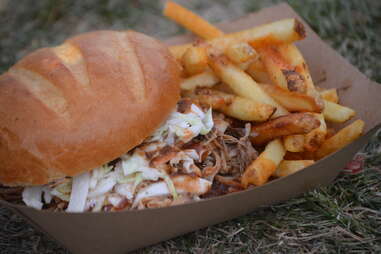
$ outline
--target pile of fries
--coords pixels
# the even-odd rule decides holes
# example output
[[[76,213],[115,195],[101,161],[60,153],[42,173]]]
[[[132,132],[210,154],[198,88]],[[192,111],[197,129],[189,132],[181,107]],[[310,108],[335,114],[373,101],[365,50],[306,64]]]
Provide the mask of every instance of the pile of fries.
[[[241,182],[244,187],[251,185],[259,186],[265,184],[272,177],[284,177],[311,165],[316,161],[342,148],[360,136],[364,128],[364,122],[358,119],[337,132],[329,127],[329,123],[343,123],[355,116],[355,110],[339,104],[339,99],[336,89],[323,89],[315,86],[303,56],[293,43],[306,37],[304,26],[295,18],[286,19],[230,34],[224,33],[197,15],[174,2],[167,1],[163,14],[202,38],[195,43],[169,47],[170,51],[183,68],[183,79],[181,87],[184,96],[190,97],[203,104],[234,118],[253,123],[251,141],[255,147],[264,147],[263,151],[246,169],[241,178]]]

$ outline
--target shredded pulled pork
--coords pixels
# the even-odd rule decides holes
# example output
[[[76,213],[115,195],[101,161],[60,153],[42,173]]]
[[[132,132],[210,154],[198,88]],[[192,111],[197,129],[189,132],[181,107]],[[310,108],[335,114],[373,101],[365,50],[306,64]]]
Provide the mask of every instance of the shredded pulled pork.
[[[203,109],[187,99],[182,99],[178,104],[177,110],[171,114],[168,120],[140,145],[120,158],[87,173],[71,178],[65,178],[50,184],[43,186],[21,188],[0,188],[0,197],[9,201],[22,200],[25,204],[40,209],[48,209],[58,211],[78,212],[87,211],[116,211],[130,209],[152,208],[170,206],[236,191],[242,189],[239,179],[247,165],[257,157],[257,153],[249,141],[250,123],[245,124],[224,116],[220,113],[213,112],[209,109]]]

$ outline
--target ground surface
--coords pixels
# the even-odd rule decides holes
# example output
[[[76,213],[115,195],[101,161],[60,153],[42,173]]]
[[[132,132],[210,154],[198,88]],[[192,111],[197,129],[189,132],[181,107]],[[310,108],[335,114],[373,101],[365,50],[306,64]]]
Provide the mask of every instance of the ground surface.
[[[259,210],[237,219],[188,234],[139,251],[137,253],[335,253],[381,253],[381,133],[379,132],[362,152],[366,157],[364,171],[356,175],[342,174],[331,186],[310,192],[284,203]],[[80,1],[48,0],[31,1],[25,0],[0,0],[0,71],[4,71],[18,59],[33,49],[43,46],[57,44],[70,35],[90,30],[104,28],[120,29],[131,28],[163,39],[185,31],[161,16],[162,1],[137,0],[133,1],[113,0],[84,0]],[[322,38],[330,44],[371,79],[381,82],[381,34],[381,1],[375,0],[290,0],[289,2],[309,23]],[[0,207],[0,253],[68,253],[65,249],[34,229],[6,208]],[[240,0],[186,1],[178,1],[213,22],[234,18],[281,1],[251,0]]]

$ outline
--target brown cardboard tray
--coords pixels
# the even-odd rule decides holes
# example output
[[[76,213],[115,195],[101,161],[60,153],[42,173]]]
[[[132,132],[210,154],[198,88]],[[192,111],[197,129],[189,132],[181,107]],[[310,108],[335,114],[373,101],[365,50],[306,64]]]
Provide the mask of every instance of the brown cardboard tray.
[[[290,176],[272,181],[265,185],[240,192],[183,205],[173,207],[109,213],[57,213],[37,210],[23,206],[11,204],[0,200],[1,205],[11,208],[16,212],[27,218],[29,222],[58,241],[74,253],[106,253],[110,254],[121,253],[159,242],[192,231],[246,214],[259,207],[289,199],[309,190],[330,183],[359,149],[367,143],[369,139],[381,125],[381,110],[379,110],[379,100],[381,93],[381,85],[369,80],[354,67],[319,38],[305,22],[307,30],[307,39],[297,43],[303,54],[310,68],[313,80],[321,81],[318,85],[325,88],[332,87],[339,89],[341,103],[355,109],[357,113],[356,118],[362,118],[366,123],[366,134],[343,149],[323,159],[309,167]],[[250,14],[237,20],[219,25],[226,32],[236,31],[262,24],[285,18],[295,17],[302,20],[287,4],[281,4],[274,7],[263,10],[257,13]],[[168,40],[168,44],[188,42],[192,40],[193,36],[183,36]]]

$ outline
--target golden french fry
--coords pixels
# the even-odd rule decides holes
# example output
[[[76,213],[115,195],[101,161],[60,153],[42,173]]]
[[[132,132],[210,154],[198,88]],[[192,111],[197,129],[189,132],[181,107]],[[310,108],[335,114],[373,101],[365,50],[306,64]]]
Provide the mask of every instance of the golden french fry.
[[[287,151],[285,156],[284,159],[285,160],[314,160],[315,158],[315,154],[312,152],[307,151],[299,152],[291,152]]]
[[[325,140],[325,139],[327,132],[327,128],[323,114],[315,114],[317,118],[318,118],[320,122],[320,126],[305,135],[305,139],[304,148],[308,151],[312,152],[317,150]]]
[[[306,35],[304,26],[296,19],[287,19],[281,20],[271,23],[259,26],[243,31],[231,34],[230,36],[234,38],[235,37],[241,41],[245,41],[250,43],[254,48],[261,47],[267,45],[278,45],[286,43],[291,43],[305,38]]]
[[[320,106],[321,110],[325,107],[322,99],[319,93],[316,89],[313,82],[309,71],[308,66],[305,61],[303,56],[297,47],[291,43],[286,44],[278,45],[278,49],[283,58],[290,64],[295,67],[295,71],[300,74],[303,78],[306,86],[306,94],[310,96],[316,100],[316,104]]]
[[[289,111],[296,112],[294,111],[303,112],[321,112],[321,108],[316,102],[313,98],[305,94],[294,92],[292,92],[275,85],[263,84],[259,84],[262,89],[276,101],[285,108]]]
[[[305,134],[316,128],[320,126],[320,121],[311,113],[294,113],[288,115],[279,117],[257,125],[254,125],[252,128],[251,143],[260,145],[264,144],[271,140],[285,136],[293,135],[298,134]]]
[[[333,128],[327,128],[327,133],[325,139],[328,139],[336,134],[336,130]]]
[[[252,59],[258,57],[258,55],[256,51],[246,42],[240,42],[240,43],[229,45],[225,51],[225,55],[233,62],[237,64],[247,62],[247,61]]]
[[[320,94],[322,98],[323,99],[327,101],[334,102],[332,103],[337,103],[339,102],[339,98],[337,92],[337,90],[333,88],[331,89],[329,89],[321,91]]]
[[[220,82],[220,83],[213,87],[214,90],[216,90],[226,93],[231,94],[235,94],[233,90],[232,90],[230,86],[225,83]]]
[[[244,173],[242,176],[241,181],[244,187],[246,188],[251,184],[258,186],[265,184],[268,180],[271,175],[275,172],[279,164],[283,159],[286,152],[280,140],[276,139],[268,143],[264,151],[246,168]]]
[[[272,84],[272,82],[270,79],[266,69],[261,60],[260,57],[250,63],[250,64],[246,70],[246,71],[256,82],[268,84]]]
[[[211,87],[217,84],[219,81],[218,77],[211,71],[205,71],[205,72],[192,76],[183,80],[181,84],[181,89],[184,90],[193,90],[197,88],[198,87]]]
[[[203,72],[207,69],[208,65],[208,59],[206,51],[206,48],[202,47],[191,47],[187,49],[182,58],[183,65],[187,74],[191,76],[192,75],[198,74]]]
[[[212,39],[223,35],[223,32],[218,29],[202,18],[198,15],[176,3],[171,1],[167,1],[163,11],[163,15],[173,20],[202,38],[207,39]]]
[[[242,120],[247,121],[258,121],[260,122],[265,121],[270,118],[273,113],[275,112],[276,108],[268,104],[258,103],[246,98],[241,97],[210,89],[197,89],[195,92],[195,97],[199,103],[209,105],[214,109],[222,112],[229,116]]]
[[[197,87],[210,87],[217,83],[219,81],[217,77],[209,70],[204,71],[204,72],[193,75],[182,82],[181,87],[184,90],[191,90],[196,88]],[[243,70],[246,70],[251,64],[255,59],[249,59],[248,61],[244,62],[238,64],[238,67]],[[206,67],[202,67],[200,69],[204,68]]]
[[[354,116],[355,116],[356,112],[350,108],[325,100],[324,101],[325,106],[323,112],[323,113],[325,120],[332,122],[338,123],[342,123],[348,120]]]
[[[298,70],[296,71],[300,71],[298,66],[304,63],[305,63],[304,57],[303,57],[301,53],[295,45],[291,43],[284,44],[276,46],[279,53],[283,58],[286,61],[291,65],[297,68]]]
[[[303,157],[304,152],[293,152],[287,151],[284,157],[284,160],[304,160],[304,155]]]
[[[258,103],[268,104],[277,108],[277,109],[273,116],[274,117],[288,114],[288,111],[286,110],[274,100],[264,92],[254,80],[246,73],[233,64],[224,56],[220,56],[216,57],[212,56],[209,59],[209,64],[217,76],[224,82],[229,85],[234,92],[238,95],[242,97],[248,98]]]
[[[292,152],[302,152],[304,151],[305,139],[305,135],[300,134],[296,134],[296,135],[285,136],[283,139],[283,143],[286,150]]]
[[[357,120],[345,127],[339,131],[333,136],[326,140],[324,142],[321,146],[316,152],[316,159],[320,159],[340,149],[349,144],[359,137],[362,133],[365,125],[364,121],[360,120]]]
[[[290,43],[305,38],[305,31],[304,27],[301,22],[296,19],[293,18],[289,19],[285,19],[274,22],[238,32],[229,34],[207,41],[211,46],[221,52],[224,52],[226,48],[230,45],[235,44],[241,42],[248,42],[251,46],[256,47],[262,45],[269,44],[273,45],[275,44]],[[170,47],[170,51],[177,59],[181,58],[184,53],[192,44],[188,44],[180,45]]]
[[[237,64],[237,65],[241,70],[246,71],[252,63],[254,59],[250,59],[252,60],[248,60],[248,61]]]
[[[314,162],[314,160],[282,160],[280,164],[277,169],[274,173],[273,176],[278,177],[284,177],[292,174],[300,170],[313,164]]]
[[[293,92],[306,93],[306,85],[303,77],[300,73],[296,72],[294,67],[286,61],[280,53],[278,49],[280,46],[269,45],[264,47],[256,48],[260,55],[262,61],[266,69],[269,76],[273,83],[282,88]]]
[[[192,47],[192,45],[191,43],[187,43],[189,44],[177,45],[169,47],[169,51],[171,52],[172,56],[176,58],[178,60],[180,60],[184,54],[187,50],[188,48]]]

